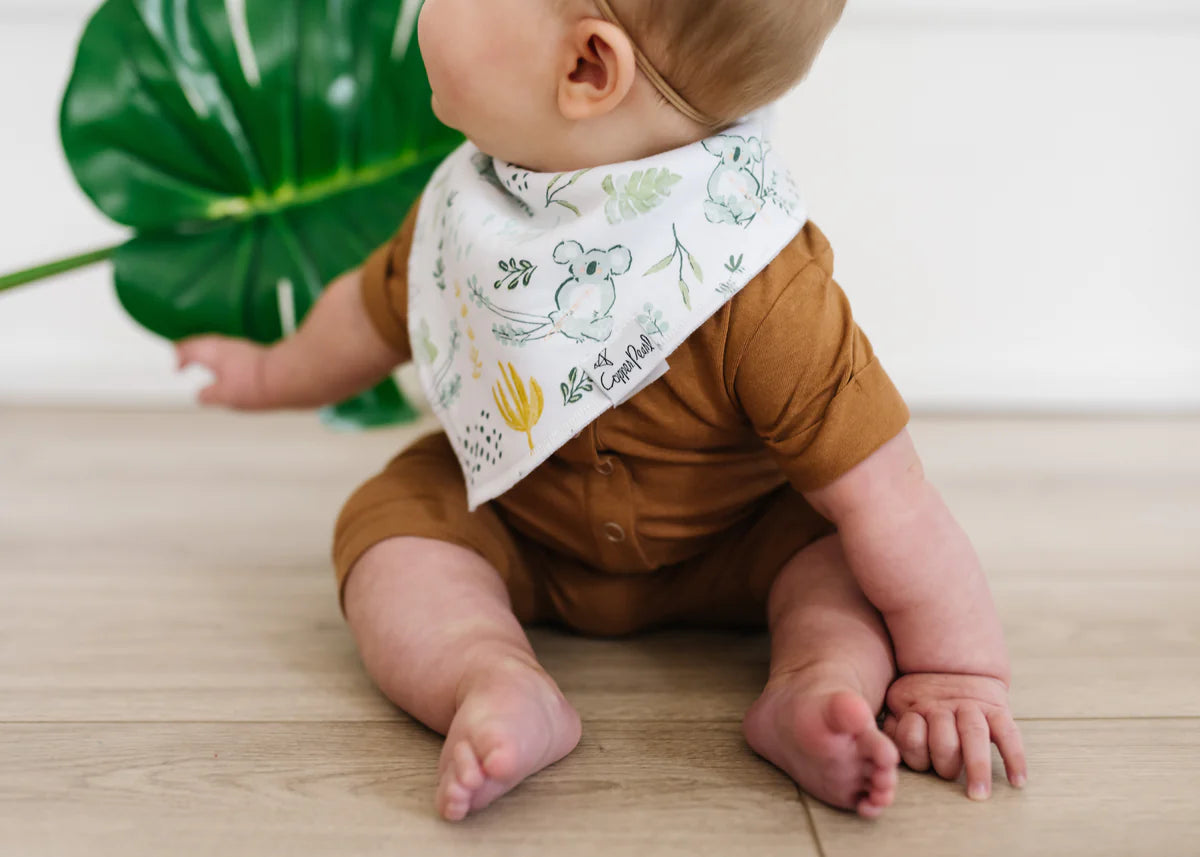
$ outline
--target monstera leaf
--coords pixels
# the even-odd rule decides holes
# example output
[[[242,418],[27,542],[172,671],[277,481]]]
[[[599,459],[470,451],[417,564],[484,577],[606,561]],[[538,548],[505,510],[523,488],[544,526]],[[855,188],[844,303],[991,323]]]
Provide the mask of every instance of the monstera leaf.
[[[171,340],[205,331],[270,342],[289,332],[315,302],[325,284],[362,261],[394,231],[439,161],[462,141],[431,114],[430,91],[413,32],[421,0],[107,0],[87,25],[63,104],[61,130],[67,158],[81,187],[105,214],[137,231],[133,239],[111,251],[119,300],[133,319]],[[339,406],[331,417],[361,425],[396,421],[410,412],[390,379],[363,398]],[[50,274],[77,261],[67,260],[38,270]],[[80,264],[108,254],[78,256]]]

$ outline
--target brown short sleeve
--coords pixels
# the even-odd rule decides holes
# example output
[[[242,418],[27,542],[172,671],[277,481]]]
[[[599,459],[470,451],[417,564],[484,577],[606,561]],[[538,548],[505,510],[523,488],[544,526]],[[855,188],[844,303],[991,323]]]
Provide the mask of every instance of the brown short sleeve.
[[[778,459],[791,484],[799,491],[812,491],[829,484],[867,458],[906,426],[910,417],[907,406],[875,356],[867,338],[854,321],[847,298],[833,280],[827,268],[812,259],[782,289],[747,344],[734,370],[733,391],[748,419]]]
[[[419,199],[412,207],[399,230],[388,242],[372,253],[362,267],[361,292],[364,305],[373,324],[384,340],[402,355],[407,362],[412,356],[407,324],[408,312],[408,263],[419,204]]]

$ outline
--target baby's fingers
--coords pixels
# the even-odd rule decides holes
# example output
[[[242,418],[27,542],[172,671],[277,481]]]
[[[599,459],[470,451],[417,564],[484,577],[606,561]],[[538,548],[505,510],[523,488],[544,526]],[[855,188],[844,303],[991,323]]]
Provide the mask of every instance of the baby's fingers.
[[[895,724],[893,740],[900,752],[905,764],[914,771],[927,771],[930,764],[928,728],[924,717],[912,710],[903,714]]]
[[[175,346],[177,361],[177,368],[182,370],[194,362],[210,368],[218,361],[221,341],[218,337],[210,336],[198,336],[179,341]]]
[[[929,735],[929,747],[932,764],[938,775],[945,779],[953,781],[957,779],[962,769],[962,757],[954,712],[947,710],[936,710],[927,716]]]
[[[224,389],[220,381],[216,381],[199,391],[197,397],[197,401],[203,405],[227,405],[231,404],[230,398]]]
[[[982,711],[974,706],[965,706],[958,711],[956,720],[961,746],[962,755],[966,771],[968,797],[974,800],[984,800],[991,794],[991,745],[989,724]]]
[[[1020,732],[1010,712],[1005,711],[988,716],[988,721],[993,741],[997,746],[1005,766],[1009,782],[1015,787],[1022,788],[1027,782],[1027,764]]]

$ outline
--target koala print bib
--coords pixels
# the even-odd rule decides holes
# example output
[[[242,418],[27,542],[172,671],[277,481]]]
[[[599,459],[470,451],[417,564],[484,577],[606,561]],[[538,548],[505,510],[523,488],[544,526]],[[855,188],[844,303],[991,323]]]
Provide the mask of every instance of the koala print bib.
[[[618,406],[669,371],[669,355],[765,267],[801,230],[807,218],[793,182],[764,137],[765,113],[757,113],[720,135],[639,161],[558,174],[535,173],[486,155],[467,142],[437,169],[420,202],[409,264],[409,331],[421,383],[456,452],[466,480],[470,510],[510,489],[606,410]]]

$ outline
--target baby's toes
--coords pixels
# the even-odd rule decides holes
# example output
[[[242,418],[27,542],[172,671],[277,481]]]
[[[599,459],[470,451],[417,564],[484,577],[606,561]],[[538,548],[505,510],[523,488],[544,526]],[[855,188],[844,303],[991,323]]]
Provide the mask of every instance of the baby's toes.
[[[871,790],[859,799],[855,808],[858,815],[864,818],[871,819],[879,817],[887,807],[892,804],[894,797],[894,790],[888,791],[881,791]]]
[[[884,768],[876,768],[869,778],[870,787],[872,791],[894,791],[898,783],[898,772],[896,766]]]
[[[891,805],[894,799],[898,778],[896,766],[890,766],[883,768],[869,766],[865,773],[857,808],[862,815],[865,809],[867,817],[874,817],[885,808]]]
[[[456,772],[458,782],[467,790],[472,792],[484,786],[485,774],[473,749],[467,741],[459,743],[454,751],[454,768]]]
[[[860,757],[866,762],[870,763],[876,769],[895,769],[900,761],[900,754],[892,740],[880,731],[876,729],[865,732],[859,735],[856,740]]]
[[[471,809],[471,792],[455,779],[452,772],[446,772],[437,793],[437,808],[440,815],[448,821],[459,821],[465,818]]]
[[[441,777],[436,794],[436,802],[439,813],[449,821],[460,821],[470,812],[473,794],[484,784],[484,776],[473,750],[468,742],[462,741],[444,751],[447,755],[443,763]]]
[[[509,782],[517,777],[520,760],[517,746],[510,741],[498,741],[483,754],[482,771],[489,777],[502,782]]]

